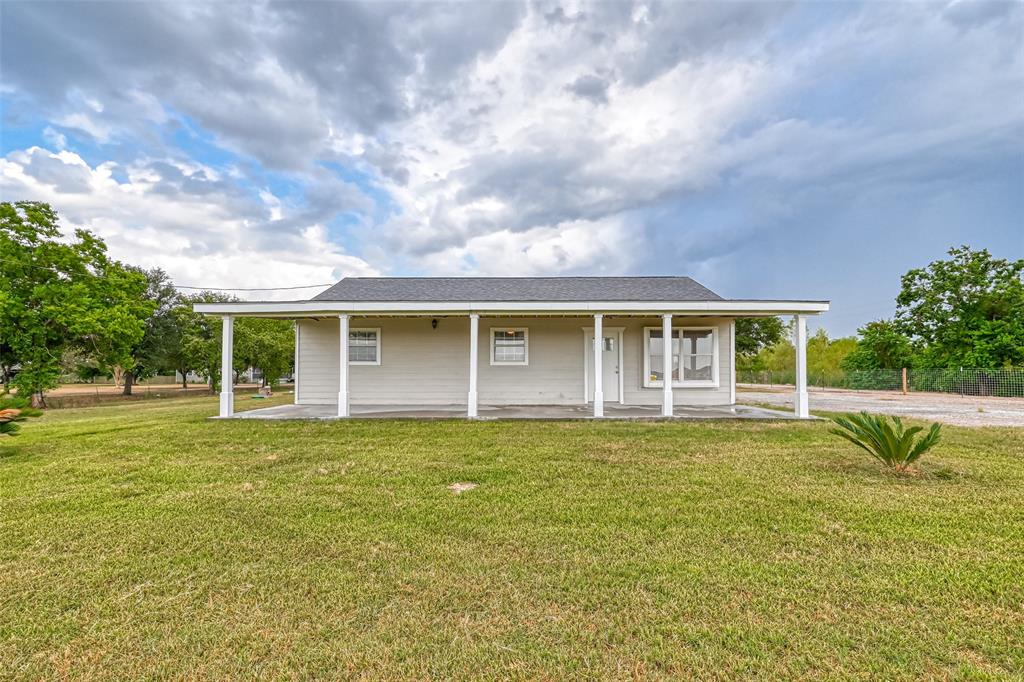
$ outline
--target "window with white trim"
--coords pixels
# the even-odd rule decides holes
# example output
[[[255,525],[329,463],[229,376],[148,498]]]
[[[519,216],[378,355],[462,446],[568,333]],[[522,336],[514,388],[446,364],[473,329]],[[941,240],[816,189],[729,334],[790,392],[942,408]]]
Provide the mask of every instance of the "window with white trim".
[[[528,365],[528,328],[491,328],[490,359],[490,365]]]
[[[349,364],[354,365],[380,365],[380,328],[373,329],[349,329],[349,346],[348,350]]]
[[[717,330],[711,326],[706,328],[673,328],[670,351],[672,355],[671,371],[673,386],[718,386],[717,357]],[[659,327],[649,327],[644,329],[644,367],[643,386],[648,387],[662,387],[664,376],[664,353],[663,330]]]

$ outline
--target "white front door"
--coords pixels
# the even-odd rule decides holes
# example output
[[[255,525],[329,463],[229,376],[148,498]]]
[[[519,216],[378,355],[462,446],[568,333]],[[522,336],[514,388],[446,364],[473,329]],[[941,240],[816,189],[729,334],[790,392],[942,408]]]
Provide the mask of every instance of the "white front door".
[[[621,402],[619,377],[620,339],[620,333],[614,332],[605,332],[601,348],[603,391],[605,402]],[[595,385],[594,380],[593,330],[586,337],[587,360],[586,367],[587,402],[592,404]]]

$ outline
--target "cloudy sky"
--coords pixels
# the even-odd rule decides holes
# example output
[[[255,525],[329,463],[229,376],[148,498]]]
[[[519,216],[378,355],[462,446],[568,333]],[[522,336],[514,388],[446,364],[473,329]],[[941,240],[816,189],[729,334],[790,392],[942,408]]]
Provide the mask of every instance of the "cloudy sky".
[[[351,275],[688,274],[727,297],[833,299],[834,311],[822,320],[832,334],[851,334],[864,320],[891,315],[900,275],[963,242],[1005,257],[1024,257],[1024,15],[1021,2],[638,3],[307,4],[0,2],[1,188],[3,200],[38,199],[55,205],[67,227],[84,226],[104,237],[116,258],[147,267],[161,266],[182,286],[279,287],[328,282]],[[254,296],[306,298],[314,290]]]

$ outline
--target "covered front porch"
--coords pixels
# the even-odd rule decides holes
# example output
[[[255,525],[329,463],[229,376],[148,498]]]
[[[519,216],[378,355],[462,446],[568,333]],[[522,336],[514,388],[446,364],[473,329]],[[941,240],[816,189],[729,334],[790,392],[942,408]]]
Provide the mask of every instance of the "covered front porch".
[[[623,405],[606,403],[603,418],[630,420],[659,419],[798,419],[795,413],[744,405],[720,406],[675,406],[671,416],[664,416],[660,405]],[[593,418],[593,408],[586,405],[478,405],[477,418],[481,420],[514,419],[557,420]],[[463,418],[467,412],[467,405],[424,406],[420,405],[351,405],[349,417],[371,419],[440,419]],[[225,418],[265,420],[326,420],[339,419],[335,405],[302,405],[292,404],[256,409],[235,413]]]
[[[420,418],[518,419],[644,418],[741,419],[808,418],[806,379],[806,317],[824,307],[820,303],[717,301],[713,303],[637,304],[623,303],[578,305],[479,303],[442,308],[437,304],[346,304],[310,302],[283,304],[201,304],[195,309],[222,316],[222,388],[219,417],[250,419]],[[296,322],[295,404],[235,413],[232,365],[234,320],[237,315],[290,319]],[[788,313],[793,315],[796,364],[795,410],[790,413],[735,404],[735,322],[736,318]]]

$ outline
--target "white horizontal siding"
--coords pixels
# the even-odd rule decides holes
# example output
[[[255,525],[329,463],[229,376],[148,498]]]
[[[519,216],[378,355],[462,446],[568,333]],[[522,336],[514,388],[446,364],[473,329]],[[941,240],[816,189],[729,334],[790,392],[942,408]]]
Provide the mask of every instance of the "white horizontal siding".
[[[337,404],[337,396],[339,383],[338,372],[339,368],[338,357],[339,322],[337,318],[328,318],[320,321],[301,320],[297,322],[299,329],[299,359],[297,397],[297,404]]]
[[[480,324],[478,399],[480,404],[488,405],[513,404],[578,404],[583,402],[584,393],[582,328],[585,318],[482,318]],[[490,365],[491,328],[526,327],[529,331],[529,365]]]
[[[479,324],[479,403],[483,405],[514,404],[578,404],[584,402],[584,351],[583,328],[593,326],[593,318],[481,318]],[[467,317],[439,317],[437,329],[431,327],[431,318],[351,318],[351,328],[377,327],[381,329],[381,365],[350,365],[350,400],[352,404],[465,404],[467,399],[469,354],[469,322]],[[299,404],[335,404],[338,390],[338,319],[331,317],[316,321],[301,320],[298,400]],[[605,327],[625,327],[623,346],[625,404],[661,404],[661,388],[642,388],[644,326],[660,327],[660,318],[605,317]],[[730,352],[730,320],[715,318],[677,318],[677,326],[717,326],[718,332],[720,385],[716,388],[674,388],[674,403],[682,405],[729,405]],[[529,365],[490,365],[491,327],[525,327],[529,329]]]
[[[349,382],[350,404],[465,404],[467,400],[469,318],[441,318],[436,329],[432,328],[430,318],[401,318],[373,319],[354,317],[350,320],[351,328],[380,328],[380,365],[349,365]],[[302,321],[302,341],[300,377],[304,385],[300,385],[299,400],[301,404],[337,403],[338,369],[339,322],[335,317],[317,321]]]

